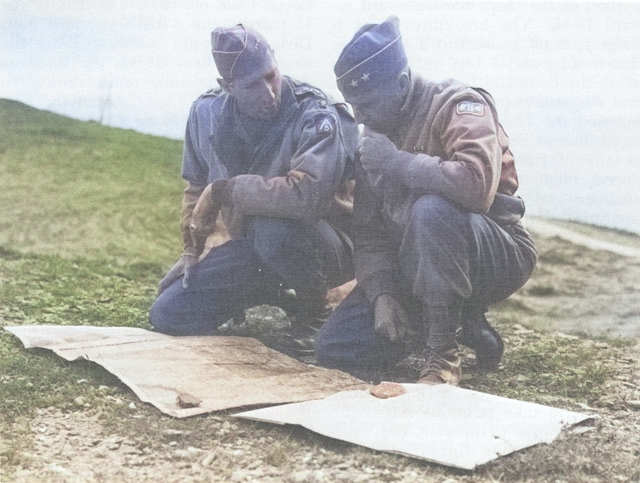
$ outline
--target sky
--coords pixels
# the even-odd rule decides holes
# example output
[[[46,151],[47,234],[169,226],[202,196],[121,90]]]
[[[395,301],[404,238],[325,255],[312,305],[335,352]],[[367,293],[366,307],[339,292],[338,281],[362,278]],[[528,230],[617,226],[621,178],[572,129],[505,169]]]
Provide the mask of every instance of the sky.
[[[412,69],[433,82],[451,78],[489,90],[496,100],[500,119],[510,137],[521,183],[519,194],[526,200],[528,213],[577,220],[640,232],[640,162],[640,3],[630,2],[519,1],[497,2],[481,1],[377,0],[354,1],[344,0],[180,0],[0,0],[0,96],[69,116],[182,140],[189,107],[197,96],[216,84],[217,73],[210,52],[210,33],[213,28],[244,23],[258,29],[270,42],[283,73],[314,84],[339,99],[332,68],[342,49],[362,24],[381,22],[390,15],[397,15]]]

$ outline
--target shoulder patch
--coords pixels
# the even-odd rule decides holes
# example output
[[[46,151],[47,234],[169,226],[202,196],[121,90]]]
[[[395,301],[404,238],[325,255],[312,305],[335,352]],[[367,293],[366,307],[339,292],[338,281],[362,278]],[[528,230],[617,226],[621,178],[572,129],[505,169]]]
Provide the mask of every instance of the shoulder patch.
[[[331,116],[325,116],[318,116],[316,119],[316,130],[317,134],[329,135],[333,135],[335,131],[335,127],[334,120]]]
[[[457,114],[462,115],[469,114],[467,115],[484,116],[484,104],[468,101],[463,101],[457,104],[456,109]]]

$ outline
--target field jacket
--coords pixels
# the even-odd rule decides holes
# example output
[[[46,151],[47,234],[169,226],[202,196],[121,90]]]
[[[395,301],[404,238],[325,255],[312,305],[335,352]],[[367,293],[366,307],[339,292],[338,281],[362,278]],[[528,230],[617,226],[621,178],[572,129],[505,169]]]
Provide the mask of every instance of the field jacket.
[[[397,258],[398,250],[414,204],[419,197],[428,194],[440,195],[465,211],[487,215],[504,225],[516,223],[524,214],[524,204],[515,194],[518,187],[517,175],[507,136],[498,121],[493,99],[486,91],[469,87],[453,80],[431,84],[413,73],[411,86],[402,110],[404,121],[388,137],[401,152],[391,162],[398,163],[393,176],[385,176],[366,172],[361,166],[357,165],[353,236],[355,247],[356,277],[371,301],[382,292],[396,293],[399,264]]]
[[[259,217],[275,217],[310,222],[324,218],[343,232],[349,231],[353,206],[353,159],[357,144],[357,126],[344,104],[334,104],[318,89],[285,76],[283,80],[282,101],[277,117],[269,123],[268,129],[260,140],[252,140],[239,115],[235,100],[220,89],[209,91],[193,103],[188,119],[183,158],[182,176],[190,184],[186,190],[183,208],[183,234],[187,243],[188,226],[195,201],[206,185],[219,178],[229,179],[228,188],[232,202],[234,218]]]

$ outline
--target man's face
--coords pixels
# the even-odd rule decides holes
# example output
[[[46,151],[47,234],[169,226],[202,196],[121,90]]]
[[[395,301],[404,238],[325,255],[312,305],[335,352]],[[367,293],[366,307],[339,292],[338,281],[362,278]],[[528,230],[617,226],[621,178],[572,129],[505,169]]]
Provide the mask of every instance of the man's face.
[[[356,122],[370,127],[376,131],[384,134],[388,134],[394,131],[401,120],[401,109],[403,105],[406,92],[401,88],[399,83],[392,81],[386,85],[379,87],[357,96],[345,96],[345,101],[352,106]]]
[[[282,83],[282,77],[275,61],[271,55],[268,63],[253,75],[243,77],[228,84],[228,91],[237,101],[240,109],[243,113],[255,119],[262,120],[270,120],[275,118],[279,110],[281,101]]]

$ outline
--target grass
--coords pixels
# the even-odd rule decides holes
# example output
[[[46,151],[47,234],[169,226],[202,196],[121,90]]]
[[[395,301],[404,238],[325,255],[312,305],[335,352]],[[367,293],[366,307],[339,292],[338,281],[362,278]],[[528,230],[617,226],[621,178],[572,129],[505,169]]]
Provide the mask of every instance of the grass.
[[[0,326],[44,324],[148,327],[147,313],[162,274],[180,253],[179,210],[183,184],[179,177],[181,142],[78,121],[34,109],[14,101],[0,100],[0,171],[2,211],[0,215]],[[25,350],[9,332],[0,331],[0,476],[8,481],[21,470],[42,464],[31,454],[35,442],[30,422],[45,410],[96,416],[103,435],[117,434],[133,440],[139,449],[164,457],[171,447],[193,446],[209,450],[219,478],[231,479],[238,468],[251,468],[251,462],[260,460],[286,476],[311,464],[333,467],[342,465],[365,481],[398,481],[404,475],[417,481],[637,481],[640,476],[625,446],[628,438],[602,429],[587,437],[570,438],[501,459],[469,474],[390,454],[379,453],[323,437],[299,428],[276,427],[232,418],[229,411],[183,420],[173,420],[140,403],[127,387],[102,368],[88,361],[67,362],[45,350]],[[627,397],[620,385],[635,377],[629,357],[632,340],[546,332],[556,319],[572,312],[570,302],[611,290],[611,281],[625,274],[625,260],[616,255],[584,249],[558,238],[539,240],[540,263],[529,283],[513,297],[491,309],[491,317],[505,338],[507,349],[501,371],[492,374],[466,371],[465,387],[498,395],[578,410],[586,404],[625,418]],[[262,312],[250,314],[245,329],[259,336]],[[249,463],[238,457],[239,446],[250,453]],[[190,481],[178,466],[175,481]]]
[[[158,261],[169,262],[175,254],[181,194],[184,185],[179,176],[182,145],[180,141],[140,134],[133,131],[106,127],[93,122],[83,122],[31,108],[15,101],[0,100],[0,122],[3,132],[0,142],[0,177],[4,185],[0,195],[0,204],[4,207],[0,221],[0,245],[20,250],[63,255],[106,256],[124,260]]]

